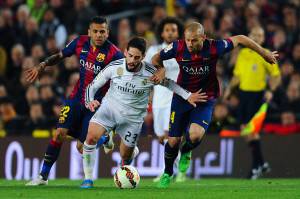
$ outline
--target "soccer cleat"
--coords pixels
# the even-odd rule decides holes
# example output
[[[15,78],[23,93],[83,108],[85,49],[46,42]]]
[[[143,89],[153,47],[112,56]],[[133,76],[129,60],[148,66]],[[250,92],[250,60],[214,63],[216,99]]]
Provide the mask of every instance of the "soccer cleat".
[[[115,135],[114,131],[110,131],[109,134],[109,141],[108,139],[107,143],[103,144],[103,146],[105,154],[107,154],[113,151],[114,147],[113,139],[114,133]]]
[[[191,157],[191,153],[192,155],[191,150],[190,152],[184,153],[181,154],[179,162],[179,167],[178,165],[179,172],[184,173],[186,173],[190,165]]]
[[[250,173],[249,177],[251,180],[255,180],[262,176],[262,168],[260,167],[259,166],[256,170],[255,168],[250,171]]]
[[[170,184],[172,177],[173,176],[169,176],[169,174],[164,173],[161,177],[158,183],[157,188],[168,188]]]
[[[93,181],[89,179],[85,179],[82,183],[80,187],[80,188],[85,189],[89,189],[95,187],[93,185]]]
[[[184,172],[178,172],[177,176],[176,177],[175,182],[179,182],[179,183],[187,181],[186,180],[186,173]]]
[[[48,180],[44,180],[42,176],[40,175],[35,179],[34,179],[24,185],[29,186],[35,186],[48,185]]]
[[[263,173],[269,173],[271,170],[271,168],[268,162],[263,162],[265,163],[261,166],[262,172]]]

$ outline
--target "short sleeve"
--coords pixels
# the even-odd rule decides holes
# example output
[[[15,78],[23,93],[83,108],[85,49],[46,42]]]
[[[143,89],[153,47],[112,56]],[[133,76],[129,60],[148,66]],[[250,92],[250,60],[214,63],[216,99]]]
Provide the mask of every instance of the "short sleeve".
[[[222,40],[215,40],[216,42],[216,48],[217,56],[221,56],[226,53],[231,51],[234,47],[233,43],[231,39],[224,39]]]
[[[75,54],[76,50],[77,43],[79,39],[79,37],[76,38],[67,44],[66,46],[62,51],[63,56],[65,57],[69,57],[74,54]]]
[[[161,60],[166,60],[174,58],[176,58],[177,51],[178,41],[176,41],[170,44],[162,50],[160,52],[160,56]]]

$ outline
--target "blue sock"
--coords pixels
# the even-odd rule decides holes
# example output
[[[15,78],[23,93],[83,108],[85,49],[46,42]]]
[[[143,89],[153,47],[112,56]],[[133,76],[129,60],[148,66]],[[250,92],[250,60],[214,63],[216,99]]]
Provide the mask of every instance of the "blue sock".
[[[56,161],[59,155],[60,150],[62,145],[62,143],[57,142],[53,140],[51,140],[47,148],[46,152],[44,156],[44,160],[41,172],[40,174],[43,178],[43,180],[47,180],[48,178],[48,176],[53,165]]]
[[[109,139],[109,135],[102,135],[98,141],[97,144],[96,148],[98,148],[102,145],[106,143],[107,143],[107,142]]]

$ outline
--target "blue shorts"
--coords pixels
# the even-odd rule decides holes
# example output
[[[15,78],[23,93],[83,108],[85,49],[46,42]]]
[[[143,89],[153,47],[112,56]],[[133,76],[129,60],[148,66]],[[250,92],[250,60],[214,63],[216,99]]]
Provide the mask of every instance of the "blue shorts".
[[[180,137],[185,133],[187,132],[191,123],[195,123],[198,124],[203,127],[206,131],[211,121],[213,110],[214,105],[216,100],[210,100],[204,103],[198,103],[196,108],[189,104],[187,101],[176,95],[175,94],[172,100],[171,111],[170,119],[169,136],[172,137]]]
[[[68,99],[64,101],[64,104],[61,110],[60,116],[58,122],[56,126],[58,128],[64,128],[69,130],[69,135],[83,142],[85,141],[88,130],[89,122],[94,113],[90,111],[83,105],[77,100],[73,99]]]

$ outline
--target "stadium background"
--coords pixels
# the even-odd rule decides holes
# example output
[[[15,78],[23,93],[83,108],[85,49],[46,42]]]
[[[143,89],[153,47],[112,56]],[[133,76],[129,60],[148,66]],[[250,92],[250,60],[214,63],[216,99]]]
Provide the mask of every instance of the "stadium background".
[[[24,71],[27,67],[37,64],[46,57],[56,52],[78,34],[86,34],[89,19],[95,15],[104,15],[110,20],[110,40],[123,50],[131,36],[136,35],[146,37],[149,46],[158,42],[155,33],[155,28],[161,19],[168,15],[176,16],[186,23],[197,20],[203,24],[207,35],[212,38],[225,38],[231,35],[240,34],[248,34],[250,28],[259,24],[264,28],[266,39],[264,47],[273,50],[278,50],[280,54],[279,64],[282,76],[282,83],[275,93],[274,99],[270,105],[263,131],[263,145],[266,158],[274,170],[266,177],[300,177],[299,169],[300,163],[298,156],[299,151],[300,113],[300,33],[299,10],[300,2],[296,0],[257,0],[253,1],[239,0],[180,0],[155,1],[147,0],[90,0],[48,0],[0,0],[0,156],[0,178],[17,179],[28,179],[37,175],[39,166],[45,147],[54,127],[59,114],[62,100],[70,93],[79,76],[77,71],[79,64],[74,56],[56,66],[50,67],[37,83],[30,85],[24,80]],[[204,167],[206,158],[210,167],[216,172],[207,176],[240,177],[245,177],[250,165],[250,153],[247,149],[244,141],[240,138],[222,138],[218,136],[221,129],[238,129],[235,122],[236,112],[239,102],[238,96],[234,94],[229,100],[220,101],[214,112],[214,118],[203,146],[194,154],[194,158],[200,160],[197,164]],[[147,167],[151,167],[153,148],[159,148],[153,138],[151,113],[149,113],[144,124],[140,158],[141,156]],[[228,85],[239,48],[223,57],[218,63],[217,70],[222,89]],[[62,156],[58,162],[55,177],[71,177],[70,171],[72,167],[72,143],[65,146]],[[103,164],[106,169],[97,177],[108,177],[111,173],[111,168],[116,166],[117,152],[115,156],[108,156],[100,160],[99,172]],[[196,172],[196,162],[193,162],[192,177],[200,177]],[[232,149],[231,167],[228,166],[228,149]],[[221,169],[221,159],[225,158],[226,165]],[[222,151],[222,145],[226,150],[225,156]],[[101,151],[100,157],[104,157]]]

